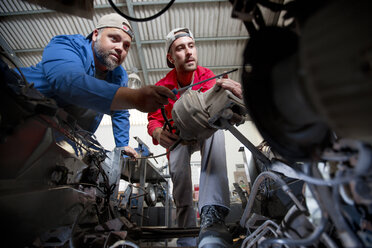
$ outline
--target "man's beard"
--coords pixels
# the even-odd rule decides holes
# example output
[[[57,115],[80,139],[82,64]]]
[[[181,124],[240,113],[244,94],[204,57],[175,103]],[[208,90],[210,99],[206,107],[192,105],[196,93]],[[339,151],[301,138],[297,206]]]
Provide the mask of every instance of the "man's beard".
[[[119,66],[118,62],[113,59],[110,55],[112,52],[104,50],[101,46],[99,37],[97,37],[97,39],[94,45],[94,52],[96,56],[100,63],[106,67],[109,71],[113,71],[115,68]]]
[[[194,65],[191,66],[190,64],[190,66],[185,63],[184,65],[183,63],[183,67],[182,65],[184,71],[189,72],[195,71],[196,70],[198,65],[198,61],[196,59],[194,62]]]

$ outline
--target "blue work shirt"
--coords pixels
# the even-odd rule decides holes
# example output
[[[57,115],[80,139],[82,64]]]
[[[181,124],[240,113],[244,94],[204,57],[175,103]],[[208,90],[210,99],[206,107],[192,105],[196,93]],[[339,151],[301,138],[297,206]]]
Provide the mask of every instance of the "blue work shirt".
[[[121,87],[127,87],[128,77],[127,72],[120,66],[107,73],[105,80],[95,79],[95,66],[92,48],[92,40],[80,35],[60,35],[54,37],[46,47],[43,52],[42,59],[37,65],[21,69],[28,82],[33,83],[37,89],[47,97],[55,99],[59,107],[63,108],[75,118],[80,126],[89,132],[94,133],[102,120],[103,114],[111,114],[113,130],[115,141],[117,147],[127,146],[129,141],[129,110],[111,111],[110,107],[117,90]]]

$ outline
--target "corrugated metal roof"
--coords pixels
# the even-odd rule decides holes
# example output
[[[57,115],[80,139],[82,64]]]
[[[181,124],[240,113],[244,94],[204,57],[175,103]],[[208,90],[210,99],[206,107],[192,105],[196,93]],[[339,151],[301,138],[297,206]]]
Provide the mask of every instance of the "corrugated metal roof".
[[[242,53],[248,38],[248,34],[242,22],[231,17],[232,5],[226,0],[176,0],[172,7],[161,16],[148,22],[132,22],[132,26],[137,26],[138,33],[127,57],[122,66],[129,72],[136,70],[143,83],[147,77],[147,84],[154,84],[163,77],[170,69],[166,66],[165,36],[172,29],[178,27],[189,27],[192,31],[196,40],[200,65],[209,68],[216,74],[242,66]],[[41,59],[43,49],[54,36],[62,34],[81,34],[86,36],[93,31],[95,24],[102,15],[115,12],[106,0],[95,0],[93,18],[92,20],[51,10],[20,0],[1,0],[0,5],[0,35],[13,52],[17,55],[24,67],[37,64]],[[162,9],[168,1],[134,0],[113,0],[122,12],[129,14],[131,6],[135,17],[147,17],[153,15]],[[241,68],[238,72],[232,73],[229,77],[240,82]],[[131,121],[137,122],[136,118],[137,114],[132,115]],[[143,122],[143,116],[139,117],[139,122]]]
[[[216,74],[236,68],[241,68],[243,50],[247,41],[248,33],[240,20],[231,18],[232,5],[226,0],[177,0],[170,9],[156,19],[146,22],[132,22],[132,26],[137,26],[138,33],[127,57],[123,64],[124,68],[129,72],[136,70],[142,81],[148,84],[154,84],[163,77],[170,69],[166,66],[165,36],[172,29],[178,27],[190,27],[195,37],[200,65],[209,68]],[[36,65],[41,59],[43,49],[54,36],[64,34],[81,34],[85,37],[93,31],[95,24],[102,15],[115,12],[106,0],[94,0],[94,12],[92,20],[52,10],[21,0],[1,0],[0,5],[0,35],[8,46],[16,55],[24,66]],[[135,17],[147,17],[153,15],[162,9],[168,1],[134,0],[113,0],[122,12],[129,14],[131,6]],[[131,125],[146,125],[147,119],[145,114],[131,109]],[[229,75],[229,77],[239,82],[242,69]],[[111,119],[106,117],[101,124],[111,124]]]
[[[172,28],[184,26],[191,28],[197,42],[199,64],[210,68],[214,71],[221,67],[227,70],[237,67],[241,67],[242,63],[241,57],[248,35],[246,30],[241,21],[231,18],[232,5],[227,1],[217,1],[207,0],[194,1],[177,0],[169,10],[159,17],[147,22],[131,23],[138,26],[138,35],[123,66],[126,70],[131,71],[137,67],[142,81],[146,80],[143,72],[147,72],[148,84],[154,84],[169,71],[165,61],[164,37]],[[21,0],[5,0],[0,2],[0,35],[20,59],[24,66],[34,65],[41,60],[42,51],[52,37],[61,34],[75,34],[79,33],[85,36],[91,32],[100,16],[114,11],[106,0],[95,0],[93,20],[50,10]],[[136,18],[151,16],[164,8],[166,1],[143,1],[137,0],[124,2],[117,0],[115,2],[123,12],[128,13],[128,6],[132,5]],[[231,76],[234,80],[239,81],[239,72]],[[137,49],[140,44],[141,54]]]

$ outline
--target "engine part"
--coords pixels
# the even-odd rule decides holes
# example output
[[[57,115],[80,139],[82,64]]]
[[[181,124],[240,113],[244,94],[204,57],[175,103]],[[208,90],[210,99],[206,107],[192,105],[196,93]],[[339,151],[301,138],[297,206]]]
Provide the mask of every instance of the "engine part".
[[[104,161],[100,164],[100,166],[104,171],[104,173],[100,173],[100,176],[99,181],[103,182],[107,180],[107,185],[105,185],[105,187],[101,187],[102,190],[96,194],[99,196],[103,197],[108,194],[111,198],[111,201],[115,202],[119,202],[116,196],[118,195],[119,185],[123,161],[124,161],[124,157],[122,155],[124,148],[115,147],[113,151],[106,153],[106,157]],[[105,188],[110,188],[110,192],[105,192]],[[104,179],[105,175],[107,175],[107,179]],[[104,194],[100,193],[101,192],[105,193]]]
[[[106,215],[109,204],[103,202],[96,192],[97,186],[101,183],[109,184],[107,176],[99,181],[97,170],[90,170],[91,167],[98,169],[99,173],[105,173],[101,165],[102,160],[105,156],[105,152],[95,140],[78,126],[71,124],[68,114],[56,106],[55,102],[45,97],[10,69],[0,60],[1,71],[0,76],[1,123],[0,164],[0,213],[2,221],[7,224],[0,226],[4,244],[11,244],[15,247],[25,247],[37,240],[41,242],[40,247],[50,245],[63,246],[74,233],[74,225],[88,206],[95,204],[97,210],[94,216],[84,216],[84,224],[92,224],[99,219],[105,221],[109,219],[111,215]],[[111,192],[112,187],[104,187],[106,194]],[[111,196],[104,195],[105,199]]]
[[[146,188],[147,195],[146,196],[145,200],[147,205],[150,206],[155,206],[155,205],[157,202],[158,194],[157,189],[153,184],[149,184]]]
[[[243,78],[244,98],[250,115],[264,139],[269,143],[272,148],[285,158],[289,160],[305,160],[309,159],[316,153],[318,149],[324,147],[328,142],[330,138],[330,133],[327,124],[314,112],[313,108],[304,94],[303,90],[300,86],[300,78],[296,76],[297,72],[296,55],[299,37],[293,32],[285,28],[273,27],[268,27],[260,30],[251,38],[247,45],[244,55],[244,63],[251,66],[251,71],[243,71]]]
[[[302,29],[299,50],[299,55],[306,91],[310,101],[315,107],[317,112],[323,116],[327,123],[336,133],[341,138],[358,139],[372,144],[372,32],[372,19],[371,15],[372,9],[372,2],[368,0],[350,1],[344,0],[342,1],[332,1],[309,18]]]
[[[277,231],[279,231],[280,228],[278,224],[277,224],[271,220],[266,220],[262,225],[257,228],[254,232],[244,239],[244,240],[241,247],[252,247],[252,245],[258,241],[262,236],[266,234],[266,231],[270,231],[272,232],[274,236],[278,236]],[[274,231],[270,226],[270,225],[276,228],[275,229]]]
[[[165,199],[166,195],[165,190],[160,184],[153,184],[149,183],[146,188],[146,193],[147,193],[145,197],[146,204],[149,206],[155,206],[157,202],[162,202],[163,205],[165,205]]]
[[[259,131],[272,148],[289,161],[308,161],[317,156],[332,142],[335,137],[359,139],[370,143],[372,132],[371,128],[372,122],[371,46],[372,42],[371,27],[371,19],[372,3],[367,0],[361,0],[356,2],[344,1],[330,1],[322,3],[315,2],[306,14],[303,10],[307,5],[306,1],[295,1],[291,7],[297,6],[297,11],[292,11],[294,16],[302,14],[299,25],[296,32],[288,27],[262,27],[253,33],[247,45],[244,55],[244,66],[251,66],[251,71],[243,71],[243,79],[244,97],[249,112]],[[348,9],[347,15],[343,12]]]
[[[197,91],[190,90],[186,91],[174,105],[172,112],[172,116],[175,126],[179,131],[179,136],[186,141],[196,140],[200,141],[208,138],[218,129],[222,129],[227,128],[228,122],[221,121],[222,119],[229,120],[235,117],[233,115],[246,116],[246,110],[243,101],[236,97],[229,91],[224,89],[217,85],[216,85],[206,92],[202,93]],[[241,118],[241,122],[240,124],[244,122],[244,118]]]
[[[307,211],[300,202],[285,182],[276,174],[272,172],[267,171],[259,174],[252,187],[251,193],[248,199],[248,202],[241,219],[239,224],[243,227],[249,227],[247,225],[250,215],[252,215],[252,210],[255,198],[259,190],[259,186],[264,182],[266,178],[270,178],[274,180],[275,180],[275,182],[279,183],[283,191],[287,194],[297,207],[300,211],[305,212]]]

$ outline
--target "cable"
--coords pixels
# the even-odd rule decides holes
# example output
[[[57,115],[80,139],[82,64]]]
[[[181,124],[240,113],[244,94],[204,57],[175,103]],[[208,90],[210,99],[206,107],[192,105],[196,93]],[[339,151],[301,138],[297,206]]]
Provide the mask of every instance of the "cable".
[[[94,154],[90,154],[91,156],[92,162],[98,169],[102,176],[104,184],[105,204],[109,205],[110,201],[110,198],[116,187],[116,185],[114,184],[110,185],[109,179],[104,169],[102,168],[101,163],[104,160],[100,160],[97,156],[94,156]]]
[[[82,138],[81,139],[89,149],[94,149],[103,153],[104,154],[106,154],[107,151],[105,149],[98,141],[96,137],[92,132],[82,129],[74,128],[69,125],[72,129],[74,136],[78,136]],[[87,136],[83,134],[83,136],[79,135],[79,133],[84,133],[89,135]],[[107,155],[104,156],[107,157]],[[78,126],[77,124],[76,126]]]
[[[163,9],[154,15],[149,17],[142,18],[138,18],[132,17],[128,15],[127,15],[120,11],[118,7],[111,1],[113,0],[108,0],[108,1],[111,6],[117,13],[131,21],[142,22],[150,21],[151,20],[156,18],[161,15],[169,9],[175,1],[176,0],[171,0]]]
[[[175,142],[165,153],[153,156],[148,156],[136,158],[137,159],[144,159],[155,158],[163,156],[169,154],[175,147],[182,142],[182,138],[178,138]]]
[[[331,197],[336,197],[331,193],[335,194],[335,192],[331,192],[328,188],[321,188],[321,186],[317,186],[310,184],[308,186],[314,198],[317,202],[323,216],[324,217],[328,216],[332,220],[333,224],[339,235],[341,242],[345,243],[347,247],[360,247],[362,246],[359,241],[353,233],[349,233],[349,228],[345,224],[343,217],[338,211],[338,199],[336,199],[336,202],[330,201],[330,199],[335,200]],[[309,174],[313,174],[320,177],[320,173],[317,167],[310,164],[305,164],[304,168],[305,172]],[[333,190],[338,189],[334,185]],[[340,176],[336,172],[336,177]]]
[[[338,227],[338,232],[343,233],[347,232],[348,236],[352,243],[351,244],[358,246],[356,247],[360,247],[362,246],[362,242],[360,241],[358,237],[352,229],[346,218],[344,216],[342,209],[339,192],[338,189],[339,186],[334,186],[332,190],[333,210],[335,211],[336,215],[338,218],[338,223],[340,224]],[[342,177],[342,175],[343,171],[337,171],[336,174],[336,178],[341,177]]]
[[[295,173],[298,175],[299,179],[305,181],[306,183],[313,184],[319,186],[333,186],[348,183],[352,180],[356,178],[355,177],[354,175],[349,175],[339,178],[332,179],[330,180],[326,180],[309,176],[297,170],[295,170]]]
[[[156,158],[167,155],[170,151],[167,151],[167,152],[160,154],[152,156],[139,157],[135,159],[145,159]]]
[[[169,149],[167,152],[161,154],[148,156],[139,157],[135,158],[136,160],[145,159],[149,159],[154,158],[154,159],[159,157],[167,155],[170,151]]]
[[[163,128],[164,131],[165,127],[168,127],[170,133],[171,131],[172,133],[173,128],[171,124],[166,115],[164,106],[162,106],[161,109],[161,113],[165,122]]]

